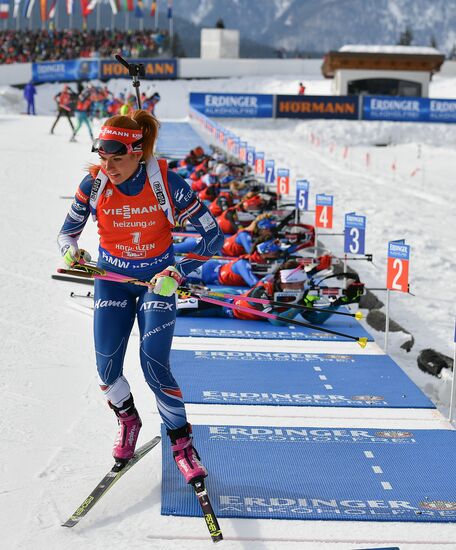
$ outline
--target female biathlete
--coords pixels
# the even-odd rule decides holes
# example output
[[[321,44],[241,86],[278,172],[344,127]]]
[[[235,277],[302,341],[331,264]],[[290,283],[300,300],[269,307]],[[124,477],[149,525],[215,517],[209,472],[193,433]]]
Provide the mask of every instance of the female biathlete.
[[[143,110],[136,110],[128,116],[114,116],[105,122],[92,149],[99,154],[99,166],[93,166],[80,185],[58,237],[61,254],[68,266],[90,261],[90,255],[78,247],[78,240],[90,214],[97,220],[99,237],[99,267],[151,282],[151,288],[97,279],[95,283],[94,335],[97,367],[102,391],[118,419],[119,428],[113,451],[116,461],[125,462],[133,456],[141,422],[127,381],[123,374],[123,362],[130,333],[137,316],[140,333],[140,362],[147,383],[155,394],[158,410],[167,429],[176,463],[188,483],[207,474],[192,443],[191,427],[188,423],[182,394],[170,370],[169,357],[176,315],[176,289],[184,277],[219,251],[223,243],[223,236],[214,218],[182,178],[167,169],[166,161],[156,159],[153,155],[159,124],[153,115]],[[202,237],[194,251],[179,263],[175,264],[171,230],[175,223],[183,223],[187,218]]]

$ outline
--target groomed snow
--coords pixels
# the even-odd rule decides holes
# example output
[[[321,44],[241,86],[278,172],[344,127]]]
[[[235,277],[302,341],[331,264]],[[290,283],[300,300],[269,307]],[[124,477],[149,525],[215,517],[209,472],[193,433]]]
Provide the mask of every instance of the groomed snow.
[[[4,449],[0,474],[1,484],[0,499],[2,547],[28,550],[134,548],[210,548],[203,519],[160,516],[161,452],[156,449],[129,473],[79,526],[70,531],[59,527],[110,465],[110,452],[115,432],[115,419],[104,403],[97,384],[90,318],[66,306],[70,290],[85,292],[88,288],[50,280],[59,262],[55,240],[70,201],[58,197],[72,195],[84,174],[84,167],[92,160],[89,138],[83,127],[78,143],[69,143],[70,131],[65,119],[60,122],[55,136],[48,135],[52,116],[26,117],[19,114],[23,107],[19,92],[4,87],[0,91],[0,134],[2,197],[0,209],[3,230],[2,305],[1,315],[2,413],[0,424]],[[374,253],[375,268],[360,261],[354,265],[365,277],[368,285],[384,286],[386,242],[403,237],[412,246],[411,287],[416,297],[395,294],[392,299],[392,317],[415,335],[415,346],[409,354],[399,349],[401,335],[391,340],[390,354],[445,413],[450,388],[448,372],[440,379],[421,373],[416,366],[416,353],[429,345],[451,356],[454,317],[455,263],[453,185],[456,127],[449,125],[347,122],[227,121],[225,125],[292,172],[292,181],[301,176],[310,180],[313,191],[335,194],[335,230],[341,230],[344,212],[354,211],[368,216],[367,251]],[[380,547],[400,545],[401,550],[454,548],[456,537],[455,525],[427,524],[245,520],[221,520],[226,538],[223,548],[331,550]],[[407,429],[449,427],[437,411],[392,411],[274,408],[274,419],[268,408],[189,406],[189,418],[195,423],[279,424],[337,426],[372,426]],[[154,84],[163,98],[158,110],[159,118],[183,118],[186,113],[188,91],[295,93],[300,79],[306,84],[308,93],[329,93],[330,82],[297,75],[289,78],[225,79],[210,81],[179,81]],[[143,418],[142,443],[159,432],[159,419],[152,396],[144,383],[138,364],[138,337],[133,334],[124,367]],[[456,97],[456,79],[435,79],[430,90],[434,97]],[[49,114],[57,85],[39,87],[38,112]],[[89,222],[80,244],[96,253],[96,230]],[[324,241],[337,253],[341,238],[329,237]],[[175,347],[193,346],[193,342],[176,338]],[[453,466],[440,464],[438,456],[432,467],[448,467],[451,476]],[[261,349],[262,342],[248,342],[250,349]],[[389,143],[387,147],[375,147],[378,141]],[[114,85],[125,89],[127,81]]]

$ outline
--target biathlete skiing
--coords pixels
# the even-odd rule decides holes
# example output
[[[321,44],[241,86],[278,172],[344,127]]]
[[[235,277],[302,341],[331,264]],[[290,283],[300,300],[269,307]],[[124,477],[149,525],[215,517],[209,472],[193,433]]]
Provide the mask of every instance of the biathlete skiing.
[[[176,290],[184,277],[202,265],[220,250],[223,244],[223,236],[215,219],[181,176],[167,169],[167,161],[153,157],[159,126],[157,119],[146,110],[136,110],[128,116],[115,115],[104,123],[91,151],[99,154],[99,164],[91,167],[88,175],[82,180],[58,237],[59,248],[66,264],[71,267],[92,261],[88,252],[78,247],[78,240],[91,214],[98,224],[99,242],[98,267],[151,282],[148,287],[99,279],[95,281],[94,339],[100,387],[118,420],[118,432],[113,451],[116,462],[124,463],[133,457],[141,423],[128,382],[123,373],[123,363],[128,340],[136,316],[140,332],[140,361],[146,382],[154,393],[158,409],[171,441],[171,448],[177,466],[188,484],[208,475],[192,442],[191,426],[188,422],[182,393],[172,374],[169,359],[176,316]],[[171,230],[177,223],[183,224],[187,219],[201,236],[193,252],[176,264]]]

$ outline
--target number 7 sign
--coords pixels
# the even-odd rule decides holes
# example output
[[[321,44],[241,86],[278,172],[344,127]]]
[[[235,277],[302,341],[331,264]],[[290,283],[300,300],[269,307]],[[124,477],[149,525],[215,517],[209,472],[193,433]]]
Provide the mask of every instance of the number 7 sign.
[[[387,277],[387,289],[397,291],[408,292],[409,288],[409,282],[408,278],[410,253],[410,246],[405,244],[405,240],[396,240],[388,243]]]

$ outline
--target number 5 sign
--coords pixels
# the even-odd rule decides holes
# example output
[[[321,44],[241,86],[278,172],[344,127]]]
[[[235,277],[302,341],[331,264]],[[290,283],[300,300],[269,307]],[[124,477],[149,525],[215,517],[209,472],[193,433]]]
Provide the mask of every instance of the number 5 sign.
[[[360,254],[364,254],[365,248],[365,239],[366,217],[357,215],[354,212],[345,214],[344,243],[344,253]]]
[[[303,211],[308,210],[308,203],[309,191],[310,183],[306,180],[297,180],[296,185],[296,201],[295,205],[298,210]]]
[[[409,268],[410,246],[405,244],[405,240],[396,240],[388,243],[387,279],[387,288],[390,290],[408,292],[409,288],[408,274]]]
[[[324,194],[316,194],[316,206],[315,227],[320,228],[331,229],[333,221],[333,196]]]
[[[280,195],[287,195],[289,192],[289,170],[287,169],[278,169],[277,172],[277,194]]]

